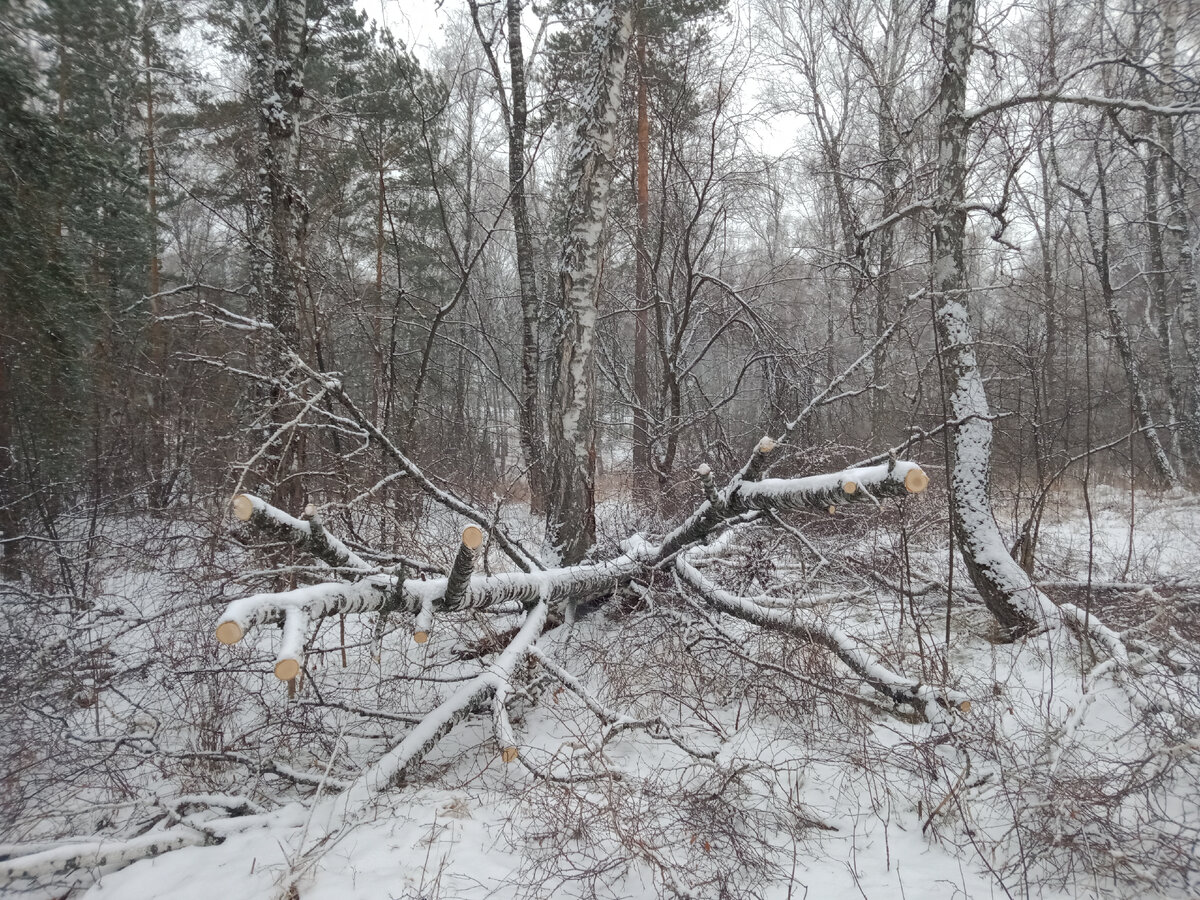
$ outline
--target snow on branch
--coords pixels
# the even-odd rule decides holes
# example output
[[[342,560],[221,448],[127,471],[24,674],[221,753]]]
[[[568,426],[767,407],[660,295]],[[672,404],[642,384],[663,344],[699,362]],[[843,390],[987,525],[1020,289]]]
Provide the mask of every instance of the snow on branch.
[[[405,579],[375,570],[353,583],[329,582],[278,592],[258,594],[229,602],[216,627],[216,637],[224,644],[236,644],[256,625],[283,622],[284,629],[275,670],[279,678],[293,678],[299,671],[304,635],[309,623],[334,614],[402,610],[417,617],[415,634],[428,638],[434,613],[488,608],[515,603],[530,609],[543,597],[552,609],[563,607],[567,602],[610,593],[640,569],[651,551],[642,542],[630,542],[631,553],[603,562],[531,572],[503,573],[487,576],[471,574],[475,553],[484,540],[482,530],[470,525],[463,533],[462,543],[449,577],[427,580]],[[332,565],[366,568],[366,564],[322,528],[319,539],[313,539],[313,524],[287,515],[259,498],[239,494],[234,506],[252,512],[245,520],[264,528],[269,534],[305,548]]]
[[[439,487],[405,454],[379,428],[353,401],[336,378],[315,370],[292,353],[291,363],[309,379],[317,383],[346,409],[354,423],[364,430],[369,436],[405,475],[412,478],[420,490],[440,505],[466,518],[481,528],[490,529],[493,542],[521,569],[527,572],[543,568],[536,555],[522,546],[520,542],[508,536],[502,527],[497,527],[488,516],[454,494]]]
[[[124,841],[108,840],[75,843],[53,848],[0,863],[0,885],[21,881],[36,881],[68,875],[82,869],[97,873],[103,873],[119,869],[139,860],[149,858],[187,846],[203,845],[212,841],[204,832],[179,830],[168,833],[157,831]]]
[[[729,482],[723,490],[717,491],[711,480],[711,470],[703,465],[698,471],[708,499],[665,539],[655,559],[660,562],[708,535],[717,526],[733,517],[756,511],[835,507],[842,503],[868,499],[921,493],[928,487],[929,478],[914,461],[902,461],[852,468],[833,473],[795,478],[758,479],[777,444],[766,437],[758,444],[753,458]]]
[[[521,628],[496,661],[474,678],[466,683],[424,718],[399,744],[366,770],[345,791],[323,802],[313,820],[335,823],[352,823],[351,814],[362,807],[400,778],[426,755],[457,723],[476,710],[490,693],[501,706],[511,687],[511,680],[518,664],[523,661],[544,628],[548,613],[548,604],[544,596],[529,611]],[[508,763],[517,759],[519,751],[507,714],[496,715],[496,733],[503,761]]]
[[[897,703],[904,704],[923,712],[931,721],[940,718],[943,710],[954,709],[964,713],[970,710],[970,702],[965,695],[955,691],[938,689],[892,671],[841,629],[806,615],[795,604],[789,607],[781,601],[778,607],[767,607],[717,587],[689,562],[685,553],[675,558],[675,570],[682,583],[699,595],[710,607],[766,629],[778,631],[827,648],[878,693]]]
[[[774,478],[742,483],[735,488],[725,503],[734,514],[751,510],[782,510],[812,508],[828,508],[844,503],[861,501],[872,497],[899,496],[922,493],[928,485],[928,476],[913,462],[898,462],[893,465],[885,464],[849,469],[836,473],[786,479]]]
[[[1160,105],[1130,98],[1117,98],[1095,95],[1073,94],[1054,91],[1040,91],[1027,94],[1016,95],[979,107],[966,110],[964,114],[966,121],[972,122],[991,114],[1018,106],[1034,103],[1060,103],[1098,108],[1107,110],[1139,112],[1163,116],[1200,115],[1200,106],[1184,104],[1176,105]]]
[[[106,839],[70,843],[0,862],[0,886],[57,879],[83,871],[93,874],[101,874],[118,870],[138,861],[190,846],[204,846],[221,843],[230,835],[273,824],[298,824],[299,806],[288,811],[240,816],[230,818],[200,821],[188,818],[181,823],[189,827],[168,831],[154,831],[128,839]]]
[[[372,573],[379,572],[378,567],[371,565],[348,548],[342,541],[326,532],[316,515],[316,509],[310,505],[306,510],[308,521],[298,519],[272,506],[262,499],[250,494],[238,494],[232,501],[233,510],[236,518],[275,538],[292,544],[306,551],[333,568],[350,568]]]
[[[656,549],[638,538],[629,540],[627,554],[606,561],[528,572],[473,575],[474,555],[483,540],[483,531],[468,526],[449,577],[421,581],[374,571],[316,522],[296,519],[255,496],[239,495],[234,501],[238,516],[281,539],[306,548],[331,565],[363,570],[365,576],[353,583],[329,582],[281,592],[258,594],[232,601],[218,621],[215,635],[224,644],[236,644],[255,625],[283,622],[284,628],[274,671],[279,678],[293,678],[300,671],[305,631],[309,625],[327,615],[401,610],[415,616],[414,639],[428,639],[434,613],[488,608],[515,603],[529,609],[543,598],[551,609],[563,609],[570,603],[612,593],[648,565],[662,563],[683,548],[704,538],[722,523],[741,515],[765,510],[823,508],[864,499],[922,493],[929,479],[915,462],[897,461],[886,464],[853,468],[834,473],[796,478],[748,481],[736,476],[722,492],[707,484],[712,495]],[[759,443],[758,454],[765,458],[775,446],[766,440]],[[705,471],[701,479],[711,482],[711,471]]]

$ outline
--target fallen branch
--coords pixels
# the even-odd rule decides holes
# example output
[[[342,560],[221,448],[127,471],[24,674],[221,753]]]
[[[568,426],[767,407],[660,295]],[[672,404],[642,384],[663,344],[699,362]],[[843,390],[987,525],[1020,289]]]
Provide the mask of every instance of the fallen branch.
[[[482,530],[468,528],[450,577],[424,581],[383,574],[368,575],[353,583],[324,583],[276,593],[258,594],[231,602],[218,622],[215,635],[223,644],[237,644],[254,625],[284,622],[284,636],[275,667],[279,677],[299,671],[304,629],[326,615],[401,610],[419,618],[413,633],[427,637],[434,613],[487,608],[514,602],[529,609],[542,598],[554,612],[564,611],[569,604],[612,593],[649,565],[661,565],[684,548],[703,539],[729,520],[766,510],[816,508],[877,497],[901,496],[924,492],[929,479],[915,462],[900,461],[799,478],[752,481],[775,446],[765,438],[756,449],[760,465],[748,464],[722,491],[715,491],[705,471],[701,476],[716,498],[707,500],[656,549],[632,538],[627,554],[608,561],[529,572],[469,576],[476,550],[483,540]],[[250,511],[249,521],[260,522],[273,534],[301,546],[316,546],[331,559],[345,546],[322,530],[320,540],[314,545],[312,523],[293,518],[258,498],[241,495],[234,500]]]
[[[515,602],[528,609],[544,597],[549,607],[559,610],[570,600],[611,593],[616,587],[644,567],[647,553],[636,545],[634,555],[625,555],[605,562],[550,569],[538,572],[505,573],[488,576],[474,575],[468,580],[469,590],[458,596],[446,596],[449,578],[427,580],[402,579],[389,575],[372,575],[353,583],[324,583],[276,593],[258,594],[231,602],[217,623],[216,636],[223,644],[237,643],[256,625],[286,622],[289,610],[303,610],[311,621],[332,614],[374,612],[386,608],[403,610],[415,616],[427,602],[433,612],[450,612],[471,609],[486,609]]]
[[[189,846],[203,846],[221,843],[229,836],[254,828],[282,824],[300,824],[298,807],[286,811],[211,820],[197,824],[181,823],[182,827],[168,831],[157,831],[124,840],[110,839],[71,843],[5,861],[0,864],[0,886],[19,882],[37,882],[52,879],[57,880],[83,870],[91,874],[102,874],[123,868],[135,862]]]
[[[299,547],[333,568],[351,568],[373,573],[378,572],[379,568],[365,561],[337,538],[329,534],[323,527],[312,505],[306,509],[307,521],[294,517],[253,495],[242,493],[233,498],[232,505],[235,517],[276,539]]]
[[[499,658],[483,672],[465,684],[424,718],[405,738],[401,743],[369,768],[342,793],[324,802],[318,815],[330,822],[348,823],[348,814],[364,807],[377,795],[401,778],[417,763],[460,721],[470,714],[481,699],[488,695],[507,692],[516,665],[523,660],[545,625],[548,606],[543,599],[530,610],[522,627]],[[516,758],[517,748],[509,726],[508,732],[498,733],[503,760],[509,762]]]
[[[801,617],[801,607],[783,608],[783,601],[777,601],[776,607],[767,607],[717,587],[689,562],[685,553],[675,559],[675,570],[683,584],[692,590],[714,609],[767,629],[781,632],[828,649],[878,693],[897,703],[904,704],[924,713],[931,720],[939,718],[942,710],[953,709],[967,713],[971,704],[966,696],[956,691],[940,690],[899,674],[884,665],[843,631],[835,626],[820,622],[811,616]]]

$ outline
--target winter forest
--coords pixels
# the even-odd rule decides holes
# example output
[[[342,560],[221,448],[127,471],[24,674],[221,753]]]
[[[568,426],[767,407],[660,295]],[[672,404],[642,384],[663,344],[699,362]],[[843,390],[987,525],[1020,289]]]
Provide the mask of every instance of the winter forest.
[[[1200,7],[1191,0],[353,0],[0,0],[0,896],[102,900],[434,900],[577,898],[1185,898],[1200,894],[1200,573],[1200,290]]]

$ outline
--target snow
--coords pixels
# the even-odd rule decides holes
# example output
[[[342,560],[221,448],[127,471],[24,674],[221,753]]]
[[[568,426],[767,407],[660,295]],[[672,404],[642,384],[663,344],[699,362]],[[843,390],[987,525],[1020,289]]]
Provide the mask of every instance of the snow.
[[[869,491],[885,482],[890,482],[894,485],[903,485],[906,474],[921,468],[913,461],[899,461],[892,467],[886,464],[848,469],[838,472],[793,478],[765,478],[753,483],[743,483],[738,488],[739,496],[748,503],[753,500],[783,504],[791,497],[817,496],[840,492],[845,484],[852,482],[858,487]]]
[[[281,896],[293,882],[302,897],[660,897],[670,881],[697,897],[719,896],[720,884],[768,898],[809,896],[926,897],[1180,897],[1195,889],[1195,864],[1171,863],[1170,846],[1186,846],[1198,828],[1196,680],[1168,678],[1130,643],[1128,659],[1087,657],[1067,629],[1012,645],[988,642],[985,612],[976,604],[955,605],[950,657],[951,687],[973,700],[970,713],[920,722],[859,701],[870,693],[827,652],[725,615],[707,620],[660,582],[633,612],[603,611],[538,638],[528,666],[519,664],[548,607],[489,617],[486,632],[520,628],[502,654],[459,663],[449,653],[471,635],[472,612],[441,613],[429,645],[414,645],[403,613],[375,664],[363,643],[373,633],[373,615],[347,617],[350,668],[328,655],[309,657],[326,709],[305,689],[302,704],[288,704],[264,666],[231,664],[268,660],[274,633],[225,651],[207,637],[212,612],[196,610],[197,642],[229,669],[218,678],[242,700],[224,709],[229,735],[246,732],[311,786],[295,789],[237,766],[201,777],[133,772],[131,782],[186,818],[167,830],[190,845],[100,876],[84,895],[95,900],[222,896],[222,900]],[[817,569],[800,567],[814,551],[775,526],[750,523],[728,529],[681,560],[728,602],[745,604],[755,616],[816,625],[879,680],[941,692],[939,593],[914,595],[900,629],[894,591],[843,588],[847,558],[885,569],[896,525],[867,514],[828,533],[797,517],[794,526],[828,562]],[[1180,495],[1138,495],[1132,562],[1126,577],[1128,495],[1098,490],[1092,568],[1096,582],[1189,576],[1200,510]],[[1064,581],[1087,572],[1085,527],[1076,496],[1067,495],[1043,525],[1045,575]],[[141,597],[137,617],[155,614],[164,575],[125,572],[107,582],[110,597]],[[912,569],[939,578],[945,550],[913,529]],[[147,681],[137,699],[164,722],[160,742],[184,727]],[[115,636],[130,665],[155,648],[142,629]],[[624,565],[654,557],[655,544],[637,535],[626,541]],[[549,592],[557,575],[496,575]],[[917,654],[912,619],[931,620],[924,655]],[[1108,785],[1129,795],[1100,808],[1089,797]],[[132,734],[155,734],[154,725],[113,715]],[[419,766],[406,764],[448,725],[452,726]],[[229,817],[242,795],[268,811]],[[336,628],[324,629],[313,650],[336,648]],[[396,713],[394,721],[358,716],[356,706]],[[415,727],[400,715],[429,708],[438,712]],[[550,674],[551,682],[531,699],[533,672]],[[490,700],[498,691],[513,701],[501,717]],[[906,500],[908,517],[941,503]],[[511,742],[521,756],[506,766],[498,750]],[[210,833],[227,836],[224,843],[199,847]],[[1139,794],[1139,779],[1164,785]],[[1113,865],[1130,881],[1112,884]],[[90,709],[76,726],[86,734]]]

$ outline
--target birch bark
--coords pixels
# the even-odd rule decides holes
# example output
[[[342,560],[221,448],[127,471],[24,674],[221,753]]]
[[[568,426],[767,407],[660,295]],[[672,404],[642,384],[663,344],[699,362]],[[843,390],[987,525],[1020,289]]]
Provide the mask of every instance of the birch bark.
[[[593,24],[593,56],[596,74],[584,98],[572,156],[571,182],[575,185],[567,216],[568,225],[559,264],[561,320],[552,386],[549,457],[550,479],[547,521],[549,539],[565,565],[578,562],[595,540],[594,491],[595,464],[593,430],[590,422],[594,337],[601,266],[602,240],[613,174],[612,159],[620,88],[624,74],[631,27],[631,13],[627,1],[613,0],[600,6]]]

